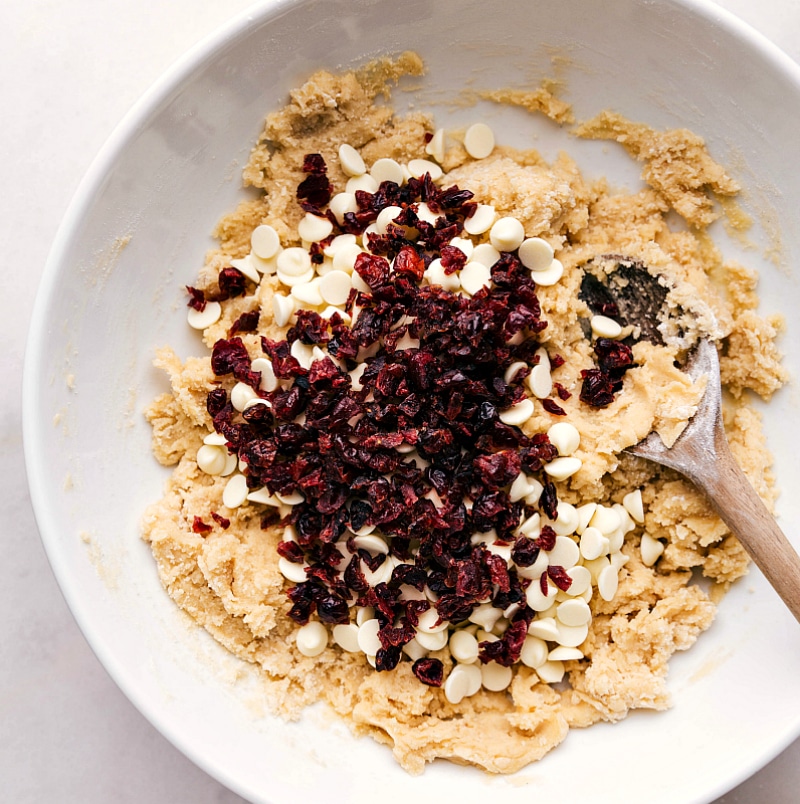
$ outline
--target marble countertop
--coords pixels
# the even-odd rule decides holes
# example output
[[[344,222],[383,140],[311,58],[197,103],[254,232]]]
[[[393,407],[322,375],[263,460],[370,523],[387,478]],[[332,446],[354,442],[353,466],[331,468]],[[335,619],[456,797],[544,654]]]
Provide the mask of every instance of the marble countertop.
[[[0,12],[4,41],[0,54],[0,108],[4,109],[0,140],[4,181],[0,217],[5,256],[2,272],[7,317],[0,356],[0,469],[7,494],[3,522],[3,558],[0,569],[3,609],[0,658],[0,775],[4,799],[21,804],[29,802],[119,802],[218,804],[243,801],[188,761],[141,716],[112,682],[87,645],[67,609],[48,564],[35,525],[24,474],[20,392],[24,347],[33,301],[47,254],[62,216],[88,165],[126,111],[173,61],[197,41],[249,5],[249,0],[138,0],[68,0],[3,0]],[[800,786],[800,739],[757,774],[715,804],[796,803]],[[720,0],[719,5],[740,16],[800,62],[800,4],[795,0]]]

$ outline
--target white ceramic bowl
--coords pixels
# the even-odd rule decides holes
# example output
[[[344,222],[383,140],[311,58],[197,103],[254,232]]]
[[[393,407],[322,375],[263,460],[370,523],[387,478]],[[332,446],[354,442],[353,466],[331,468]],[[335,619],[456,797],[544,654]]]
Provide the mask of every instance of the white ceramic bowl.
[[[549,157],[566,146],[585,170],[635,187],[639,170],[613,146],[573,141],[546,120],[494,106],[465,108],[448,104],[463,88],[533,87],[546,75],[564,80],[564,95],[582,119],[607,107],[657,127],[685,126],[706,137],[711,150],[747,186],[745,205],[756,221],[751,251],[721,237],[726,251],[763,271],[762,307],[787,314],[788,330],[783,343],[794,376],[800,367],[800,287],[790,266],[800,253],[800,184],[796,133],[800,130],[800,68],[747,27],[700,0],[515,0],[471,2],[417,0],[271,2],[236,20],[185,57],[128,115],[92,167],[63,222],[47,265],[30,335],[24,387],[26,454],[33,502],[47,552],[75,617],[112,677],[152,723],[198,764],[242,795],[260,801],[384,802],[417,800],[506,801],[679,802],[708,801],[754,772],[800,732],[800,629],[755,570],[722,603],[718,620],[692,650],[673,661],[670,682],[675,708],[664,714],[636,713],[621,724],[574,731],[552,755],[510,778],[489,777],[473,769],[437,762],[420,778],[410,778],[395,765],[386,748],[358,739],[316,710],[294,725],[264,715],[253,676],[179,612],[160,587],[149,549],[139,538],[138,521],[145,506],[159,497],[166,473],[152,460],[143,409],[166,382],[150,365],[156,347],[170,342],[185,356],[202,350],[186,326],[183,285],[193,282],[217,219],[243,196],[238,176],[266,112],[283,104],[287,91],[317,66],[350,66],[382,53],[416,48],[430,69],[418,92],[395,100],[434,109],[445,126],[486,118],[509,145],[536,145]],[[789,389],[770,404],[766,424],[782,489],[796,488],[798,409]],[[797,545],[800,497],[785,492],[778,505],[783,525]],[[780,240],[781,267],[761,256]]]

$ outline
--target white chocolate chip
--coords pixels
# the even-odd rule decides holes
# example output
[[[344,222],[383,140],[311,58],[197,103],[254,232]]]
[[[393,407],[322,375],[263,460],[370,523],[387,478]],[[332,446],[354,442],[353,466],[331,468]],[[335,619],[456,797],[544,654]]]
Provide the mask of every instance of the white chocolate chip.
[[[636,523],[640,524],[644,524],[644,511],[641,490],[638,489],[624,496],[622,503],[625,508]]]
[[[213,476],[222,474],[226,468],[227,456],[227,451],[224,446],[203,444],[198,450],[196,460],[198,467],[205,473]]]
[[[319,314],[326,319],[331,319],[335,313],[341,317],[343,323],[349,325],[352,323],[352,318],[346,311],[338,307],[329,305]]]
[[[421,220],[434,226],[441,216],[441,213],[434,212],[425,202],[421,202],[416,205],[417,213],[417,217]]]
[[[591,620],[592,616],[591,611],[587,603],[576,596],[575,598],[565,601],[558,605],[556,612],[556,617],[559,622],[568,626],[580,626],[588,624]]]
[[[528,629],[528,634],[546,641],[555,641],[558,636],[558,628],[554,617],[539,617],[531,622]]]
[[[375,223],[379,234],[386,234],[388,230],[388,224],[394,224],[395,218],[399,216],[404,210],[398,206],[387,206],[379,212]]]
[[[299,491],[295,491],[289,494],[284,494],[276,493],[274,496],[282,503],[286,505],[293,506],[298,505],[305,502],[305,498]]]
[[[363,175],[366,171],[366,166],[359,152],[349,144],[344,143],[339,146],[338,155],[342,171],[348,176],[353,177]]]
[[[520,659],[522,663],[531,668],[535,669],[541,666],[547,661],[549,653],[547,643],[542,639],[538,637],[527,635],[521,650]]]
[[[272,507],[278,508],[281,504],[277,497],[270,492],[268,488],[265,486],[247,493],[246,498],[248,501],[271,506]]]
[[[534,513],[520,525],[519,530],[520,533],[529,537],[534,538],[539,535],[541,527],[541,518],[539,513]],[[533,479],[529,479],[531,484],[537,482]]]
[[[418,631],[415,638],[421,647],[429,651],[435,651],[440,650],[446,646],[448,642],[448,634],[447,630],[443,630],[433,633],[429,633]]]
[[[441,163],[445,157],[445,132],[443,128],[440,128],[436,130],[431,139],[426,145],[425,152]]]
[[[490,242],[499,252],[510,252],[516,250],[524,240],[524,229],[522,224],[518,219],[511,217],[502,217],[493,224],[490,231]]]
[[[474,245],[471,239],[458,237],[454,237],[449,243],[450,246],[457,248],[469,259],[474,251]]]
[[[571,504],[564,502],[558,502],[557,507],[557,519],[549,524],[554,529],[558,536],[566,536],[574,533],[579,521],[577,509]]]
[[[531,478],[530,483],[533,488],[525,498],[526,503],[533,506],[537,505],[544,488],[543,484],[538,481],[537,479]]]
[[[353,543],[356,548],[367,550],[371,555],[384,554],[388,554],[389,550],[388,545],[384,539],[377,535],[371,534],[366,534],[362,535],[357,535],[353,537]]]
[[[570,647],[560,646],[549,652],[548,660],[552,662],[560,662],[572,660],[580,660],[584,655],[582,651],[576,647]]]
[[[475,664],[458,664],[453,667],[444,684],[445,697],[451,704],[456,705],[465,698],[475,694],[481,686],[482,680],[481,669]]]
[[[567,591],[567,595],[577,597],[583,595],[587,589],[591,590],[592,577],[590,572],[583,566],[573,566],[566,570],[566,574],[570,577],[571,583]]]
[[[293,277],[300,277],[307,273],[309,269],[313,269],[310,256],[305,249],[298,247],[292,247],[283,250],[278,257],[277,262],[277,267],[278,273]]]
[[[505,667],[493,661],[482,665],[481,668],[482,685],[486,690],[498,692],[507,689],[511,682],[513,675],[513,671],[511,667]]]
[[[618,570],[610,564],[599,573],[597,580],[597,586],[600,596],[606,601],[611,601],[617,593],[619,579],[618,576]]]
[[[418,632],[431,634],[443,631],[448,628],[448,623],[445,619],[437,625],[439,619],[439,615],[435,608],[431,608],[419,615],[417,629]]]
[[[465,219],[464,224],[464,231],[471,235],[478,235],[482,234],[490,229],[495,221],[496,217],[495,209],[492,205],[482,204],[478,204],[472,215]]]
[[[515,479],[511,485],[509,492],[509,498],[512,503],[520,500],[526,497],[534,488],[530,481],[530,478],[522,471]]]
[[[188,324],[194,329],[199,330],[203,330],[217,322],[221,316],[222,309],[220,303],[215,301],[207,301],[202,312],[192,308],[188,308],[187,318]]]
[[[356,244],[357,237],[354,234],[347,233],[335,236],[328,245],[323,248],[323,254],[332,259],[339,250],[345,246]]]
[[[343,271],[347,273],[353,273],[355,262],[360,254],[364,253],[363,249],[356,243],[346,244],[336,251],[333,258],[333,269]]]
[[[424,276],[431,285],[439,285],[444,289],[453,292],[459,290],[461,286],[461,282],[458,273],[446,274],[439,258],[435,258],[424,272]]]
[[[558,457],[546,464],[544,469],[547,474],[555,480],[562,481],[577,473],[582,468],[582,462],[579,458],[573,457]]]
[[[269,259],[263,259],[258,257],[252,250],[248,256],[250,261],[259,273],[270,275],[275,274],[277,270],[277,254]]]
[[[300,653],[305,656],[313,658],[321,654],[327,646],[328,640],[328,631],[322,623],[315,621],[311,621],[297,630],[297,647]]]
[[[562,278],[564,271],[563,264],[557,259],[553,259],[550,265],[545,270],[536,272],[533,276],[535,283],[540,286],[546,287],[555,285]]]
[[[353,653],[360,651],[358,640],[359,627],[352,623],[334,625],[332,631],[333,641],[344,650]]]
[[[551,566],[560,566],[567,570],[576,565],[580,559],[580,552],[578,546],[572,539],[567,536],[558,536],[555,541],[554,549],[548,552],[548,561]]]
[[[402,650],[413,662],[428,655],[428,651],[417,640],[416,638],[413,638],[403,646]]]
[[[272,301],[273,314],[276,325],[280,327],[286,326],[295,311],[295,301],[289,296],[279,293],[274,293]]]
[[[600,530],[603,535],[608,536],[616,531],[621,525],[619,514],[612,508],[606,506],[598,505],[596,510],[590,521],[590,525]]]
[[[351,277],[347,272],[338,270],[333,270],[320,279],[319,284],[319,293],[326,304],[337,306],[343,306],[346,302],[353,287]]]
[[[465,630],[461,629],[452,633],[449,640],[449,649],[452,657],[457,661],[465,664],[469,664],[477,661],[479,652],[479,646],[476,637],[472,634]]]
[[[542,594],[541,585],[539,582],[532,582],[526,591],[526,597],[527,605],[531,607],[534,611],[543,612],[550,608],[555,599],[558,589],[548,581],[547,588],[547,594]],[[539,633],[535,635],[541,636]]]
[[[223,491],[223,504],[228,508],[232,509],[241,506],[247,498],[248,491],[246,477],[241,474],[236,474],[229,478]]]
[[[484,123],[477,123],[472,125],[466,130],[464,138],[464,146],[468,154],[475,159],[482,159],[488,157],[494,149],[495,145],[495,138],[492,129]]]
[[[519,247],[518,255],[522,264],[532,272],[538,272],[546,270],[550,265],[554,258],[554,253],[553,249],[547,241],[538,237],[526,238]]]
[[[390,181],[400,185],[404,184],[405,176],[402,166],[394,160],[389,158],[382,158],[375,161],[370,170],[370,174],[379,184],[385,181]]]
[[[281,283],[288,287],[292,287],[297,284],[310,282],[314,277],[314,268],[312,267],[302,274],[298,275],[285,274],[279,270],[276,273],[277,277]]]
[[[227,440],[225,436],[220,433],[213,432],[205,436],[203,440],[204,444],[215,446],[224,446],[227,444]]]
[[[579,534],[582,534],[589,524],[589,523],[597,508],[597,504],[592,502],[579,506],[577,509],[579,520],[575,531]]]
[[[319,286],[322,278],[316,277],[307,282],[301,282],[294,285],[291,290],[291,294],[296,300],[302,304],[316,307],[323,305],[324,301],[321,295]]]
[[[375,193],[379,188],[378,183],[370,174],[366,173],[359,176],[349,178],[345,186],[345,192],[354,194],[358,191],[367,192],[371,194]]]
[[[527,368],[528,364],[522,361],[516,361],[509,365],[504,374],[504,381],[507,385],[513,382],[517,374],[522,370]]]
[[[344,223],[344,217],[346,213],[354,213],[358,211],[358,206],[355,194],[351,192],[342,192],[333,196],[329,203],[329,208],[339,224]]]
[[[300,364],[304,368],[309,369],[313,361],[313,346],[302,343],[300,340],[295,340],[290,347],[290,353]]]
[[[622,332],[622,328],[620,324],[607,316],[599,315],[595,315],[591,318],[590,323],[593,334],[597,337],[612,339],[619,338]]]
[[[551,661],[549,660],[536,669],[536,673],[544,683],[553,684],[558,683],[563,679],[565,672],[563,662],[559,661]]]
[[[476,294],[480,289],[489,285],[491,281],[491,271],[488,267],[476,261],[471,261],[466,264],[459,274],[459,280],[461,285],[466,291],[472,295]]]
[[[234,259],[230,261],[230,265],[256,284],[260,283],[260,274],[250,255],[240,259]]]
[[[577,626],[567,625],[556,619],[556,624],[558,631],[558,636],[556,641],[561,645],[567,647],[577,647],[585,641],[588,634],[588,624],[576,625]],[[584,601],[576,601],[569,602],[583,603]]]
[[[266,357],[253,360],[251,364],[251,371],[260,372],[261,376],[259,387],[263,392],[271,392],[277,389],[278,385],[278,381],[274,373],[272,362]]]
[[[278,560],[278,568],[283,577],[293,583],[301,583],[308,580],[304,565],[292,562],[281,556]]]
[[[317,242],[325,239],[332,233],[333,225],[331,221],[326,217],[321,217],[307,212],[298,225],[298,233],[301,239],[308,242]]]
[[[490,631],[494,626],[502,615],[502,611],[496,608],[490,603],[482,603],[473,610],[468,617],[469,621],[478,625],[486,631]]]
[[[266,260],[275,257],[280,249],[280,242],[279,237],[276,231],[272,226],[266,225],[259,225],[253,230],[250,241],[252,250],[259,259]]]
[[[378,619],[367,619],[359,628],[357,638],[358,645],[361,651],[368,655],[376,655],[378,650],[382,647],[378,634],[380,627]]]
[[[609,544],[607,539],[600,530],[591,526],[586,527],[581,535],[580,544],[580,550],[583,558],[590,561],[605,555],[608,551]]]
[[[527,567],[521,567],[517,566],[516,570],[519,577],[533,580],[538,582],[541,576],[546,570],[548,566],[548,556],[544,551],[540,551],[536,559],[533,564]]]
[[[537,398],[544,399],[550,396],[553,387],[551,374],[549,364],[538,363],[532,369],[526,380],[526,384],[533,395]]]
[[[580,444],[580,433],[576,427],[568,422],[557,422],[548,429],[547,434],[550,441],[556,448],[560,456],[569,456],[577,450]]]
[[[529,398],[525,398],[511,407],[499,413],[499,419],[505,424],[512,426],[519,426],[523,424],[533,415],[534,407],[533,403]]]
[[[230,399],[232,407],[239,412],[243,411],[247,403],[257,398],[256,392],[248,385],[238,381],[231,390]]]
[[[500,259],[500,252],[493,246],[489,243],[482,243],[475,247],[472,253],[468,259],[468,264],[475,262],[490,268]]]
[[[649,535],[651,534],[643,533],[640,548],[643,563],[647,566],[653,566],[664,552],[665,548],[664,544],[660,541]]]
[[[413,177],[419,179],[423,177],[426,173],[430,175],[431,179],[435,181],[442,177],[443,172],[440,166],[434,162],[423,159],[413,159],[408,162],[408,169]]]

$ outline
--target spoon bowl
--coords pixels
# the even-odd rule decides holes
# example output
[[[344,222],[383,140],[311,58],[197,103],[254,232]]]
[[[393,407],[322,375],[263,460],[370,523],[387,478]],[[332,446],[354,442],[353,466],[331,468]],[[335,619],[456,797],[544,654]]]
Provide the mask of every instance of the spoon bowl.
[[[716,346],[709,337],[701,337],[691,352],[684,369],[695,381],[705,375],[707,379],[705,391],[695,414],[672,446],[667,447],[655,431],[626,451],[672,469],[688,479],[703,492],[722,520],[736,537],[800,623],[800,558],[751,484],[731,453],[723,426],[719,360]],[[670,308],[668,282],[637,260],[616,255],[605,255],[601,261],[615,263],[614,270],[600,280],[592,272],[586,272],[580,295],[594,313],[614,305],[622,323],[634,327],[638,338],[664,344],[664,324],[668,316],[677,317],[684,326],[694,311]]]

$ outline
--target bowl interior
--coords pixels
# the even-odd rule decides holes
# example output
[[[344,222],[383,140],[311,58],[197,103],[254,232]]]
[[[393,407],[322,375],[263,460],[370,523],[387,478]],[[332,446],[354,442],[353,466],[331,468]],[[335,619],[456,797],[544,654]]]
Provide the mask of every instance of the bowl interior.
[[[452,103],[464,90],[538,86],[543,78],[556,78],[581,119],[607,108],[657,127],[684,126],[705,137],[712,153],[745,184],[744,206],[756,223],[749,235],[753,248],[715,232],[726,253],[762,271],[762,309],[787,314],[784,348],[792,375],[798,373],[798,276],[787,267],[800,250],[800,182],[787,167],[800,127],[800,78],[794,65],[745,26],[699,2],[506,0],[502,4],[371,0],[309,0],[267,3],[205,42],[171,71],[125,119],[86,177],[54,243],[31,329],[24,387],[26,456],[35,510],[46,548],[69,604],[96,652],[127,695],[166,736],[210,773],[252,800],[287,801],[324,791],[325,801],[346,801],[403,800],[411,795],[500,794],[508,801],[528,801],[532,792],[589,796],[592,801],[704,801],[720,794],[762,765],[800,731],[800,714],[785,702],[800,699],[800,646],[795,623],[755,570],[723,602],[718,620],[691,651],[674,659],[670,679],[675,707],[665,714],[636,713],[623,724],[573,732],[556,752],[512,778],[488,777],[475,770],[436,762],[421,779],[409,777],[395,765],[386,749],[356,738],[317,709],[292,725],[268,716],[255,674],[225,652],[178,611],[160,587],[150,550],[138,537],[143,508],[158,498],[167,473],[151,458],[143,409],[167,384],[150,364],[156,347],[171,343],[182,357],[204,351],[185,323],[183,285],[193,283],[217,219],[243,196],[239,175],[266,112],[284,104],[287,91],[318,67],[347,68],[379,54],[414,49],[424,57],[429,73],[394,94],[397,108],[429,109],[446,128],[485,118],[506,144],[538,148],[549,158],[566,148],[588,175],[608,175],[615,184],[636,187],[639,169],[614,145],[577,141],[542,117],[492,105]],[[790,437],[799,415],[794,391],[788,387],[770,404],[765,421],[780,486],[787,492],[799,480]],[[797,545],[800,499],[784,492],[778,505],[782,526]]]

